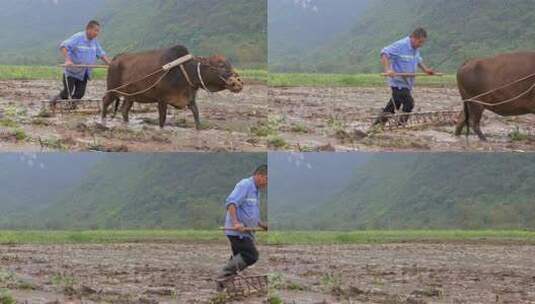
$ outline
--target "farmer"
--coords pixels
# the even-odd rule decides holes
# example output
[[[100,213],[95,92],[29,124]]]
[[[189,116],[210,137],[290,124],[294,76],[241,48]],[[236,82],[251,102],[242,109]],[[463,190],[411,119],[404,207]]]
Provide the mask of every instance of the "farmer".
[[[86,30],[75,34],[61,43],[60,50],[65,60],[65,65],[94,65],[99,58],[108,65],[110,61],[97,39],[100,32],[100,23],[92,19],[86,26]],[[88,81],[91,77],[92,68],[82,67],[66,67],[63,76],[63,89],[60,94],[53,98],[52,102],[53,106],[60,99],[82,99],[85,94],[86,86]]]
[[[379,124],[384,124],[388,120],[387,116],[394,113],[401,108],[404,113],[411,113],[414,107],[414,101],[411,92],[415,82],[415,76],[396,76],[397,73],[416,73],[418,67],[429,75],[433,75],[435,72],[424,64],[421,56],[419,50],[425,43],[427,39],[427,33],[425,29],[421,28],[416,28],[410,36],[402,39],[382,49],[381,54],[381,62],[384,68],[385,75],[389,77],[388,82],[392,92],[392,96],[383,111],[382,115],[375,121],[374,125]],[[401,118],[403,123],[409,118],[406,116]]]
[[[255,235],[253,231],[244,231],[248,228],[255,228],[259,227],[265,231],[269,227],[260,220],[259,191],[265,189],[268,183],[268,170],[267,165],[261,165],[255,171],[253,175],[240,181],[226,200],[225,205],[226,210],[225,227],[225,234],[230,242],[232,252],[232,256],[226,265],[223,267],[222,272],[218,277],[219,281],[234,275],[238,272],[255,263],[258,259],[259,255],[255,245]]]

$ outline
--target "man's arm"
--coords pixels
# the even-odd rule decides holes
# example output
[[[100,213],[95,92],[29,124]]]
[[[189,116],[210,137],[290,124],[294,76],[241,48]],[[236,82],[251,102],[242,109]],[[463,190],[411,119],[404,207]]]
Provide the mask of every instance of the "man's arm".
[[[102,47],[99,42],[96,42],[97,52],[96,51],[97,58],[101,60],[107,64],[110,65],[111,63],[111,61]]]
[[[433,75],[435,74],[434,70],[428,67],[422,62],[421,61],[418,65],[419,68],[423,71],[429,75]]]
[[[69,56],[68,51],[66,47],[61,47],[60,49],[62,53],[65,60],[65,64],[68,65],[72,65],[73,63],[70,57]]]
[[[258,226],[264,230],[266,231],[268,230],[268,226],[267,223],[261,222],[263,221],[259,221]]]
[[[103,56],[99,58],[108,65],[112,64],[111,63],[111,60],[110,59],[107,55],[103,55]]]
[[[240,223],[237,216],[237,211],[236,206],[234,203],[230,203],[227,208],[228,211],[233,225],[233,229],[234,229],[237,231],[243,232],[244,228],[243,224]]]
[[[381,62],[383,66],[384,70],[384,73],[389,77],[393,77],[395,76],[395,72],[392,70],[389,58],[387,54],[383,53],[381,56]]]

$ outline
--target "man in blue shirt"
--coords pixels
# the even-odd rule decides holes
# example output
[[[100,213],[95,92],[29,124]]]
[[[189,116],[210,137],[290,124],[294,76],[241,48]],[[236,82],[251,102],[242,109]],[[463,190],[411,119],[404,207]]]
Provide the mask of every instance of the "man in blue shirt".
[[[374,124],[382,124],[386,123],[388,114],[393,114],[401,108],[404,113],[411,113],[414,107],[414,101],[411,92],[415,82],[415,76],[395,76],[399,73],[416,73],[418,68],[422,69],[426,74],[433,75],[434,71],[425,65],[420,54],[419,50],[425,43],[427,39],[427,33],[425,29],[421,28],[417,28],[410,36],[400,40],[382,49],[381,54],[381,60],[385,74],[389,77],[388,82],[392,92],[392,96],[386,107],[384,108],[382,116],[378,118]],[[409,116],[404,116],[405,121]]]
[[[110,60],[96,38],[97,38],[100,32],[100,23],[92,19],[86,26],[86,30],[75,34],[68,39],[62,42],[60,46],[60,50],[65,60],[65,65],[94,65],[98,58],[107,64],[110,64]],[[87,82],[91,77],[92,69],[85,67],[66,67],[63,76],[63,83],[64,87],[60,94],[51,101],[53,105],[60,99],[82,99],[85,93]]]
[[[266,189],[268,182],[268,170],[267,165],[261,165],[255,171],[253,175],[240,181],[226,200],[225,205],[226,210],[225,225],[225,234],[230,242],[232,253],[232,257],[224,267],[221,274],[218,279],[222,280],[232,276],[238,272],[255,263],[258,259],[259,255],[255,245],[255,236],[254,232],[246,229],[259,227],[267,231],[268,226],[260,220],[260,211],[259,190]]]

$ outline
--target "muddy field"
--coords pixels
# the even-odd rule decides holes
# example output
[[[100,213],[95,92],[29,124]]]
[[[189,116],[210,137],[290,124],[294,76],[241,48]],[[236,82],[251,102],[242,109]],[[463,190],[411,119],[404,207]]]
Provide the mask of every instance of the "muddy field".
[[[248,84],[240,94],[233,94],[227,91],[220,93],[211,94],[201,91],[198,98],[202,127],[199,131],[195,129],[192,115],[189,110],[169,110],[166,128],[162,130],[157,124],[157,105],[141,106],[135,105],[128,125],[123,124],[120,113],[114,120],[109,119],[105,125],[101,125],[98,103],[90,103],[80,108],[90,111],[66,112],[57,112],[51,118],[46,111],[43,116],[41,100],[47,100],[59,92],[61,82],[52,80],[9,80],[0,82],[0,151],[21,151],[64,150],[85,151],[89,150],[108,151],[266,151],[266,141],[251,134],[249,129],[267,118],[266,104],[267,86]],[[101,99],[105,89],[105,81],[90,81],[85,99]]]
[[[163,243],[88,245],[17,245],[0,247],[0,282],[1,288],[9,288],[11,296],[22,303],[203,303],[264,303],[266,295],[253,295],[246,298],[230,300],[219,296],[215,289],[215,283],[212,279],[229,256],[229,248],[225,243],[187,244]],[[266,261],[261,259],[257,264],[242,274],[246,275],[266,274]],[[260,253],[264,249],[259,247]]]
[[[513,150],[526,151],[535,151],[535,115],[529,115],[513,117],[501,117],[485,110],[482,126],[483,132],[488,135],[488,142],[481,142],[474,136],[470,136],[467,143],[465,136],[457,137],[453,135],[454,125],[434,125],[389,131],[368,132],[373,121],[372,117],[377,116],[390,98],[390,90],[386,88],[321,88],[297,87],[295,88],[270,88],[269,92],[271,124],[279,131],[278,135],[287,146],[287,149],[298,150],[334,150],[395,151],[399,150],[466,151],[509,151]],[[456,88],[419,88],[414,89],[415,112],[462,110],[461,99]]]
[[[269,257],[270,269],[278,280],[273,280],[272,287],[277,287],[276,295],[288,303],[383,303],[387,304],[404,303],[410,304],[431,303],[516,303],[535,303],[535,246],[521,245],[492,245],[446,244],[412,244],[327,246],[310,248],[306,246],[284,246],[271,251]]]

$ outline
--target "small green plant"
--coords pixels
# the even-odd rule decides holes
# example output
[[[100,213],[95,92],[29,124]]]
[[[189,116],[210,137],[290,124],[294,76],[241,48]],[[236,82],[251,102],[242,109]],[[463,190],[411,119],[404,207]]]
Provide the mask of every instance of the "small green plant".
[[[14,280],[15,278],[14,274],[12,272],[8,271],[1,271],[0,274],[0,282],[3,283],[9,282]]]
[[[302,291],[306,289],[301,285],[295,282],[288,282],[286,286],[286,289],[291,290],[297,290]]]
[[[268,303],[271,304],[284,304],[283,300],[282,300],[278,294],[272,294],[268,296]]]
[[[515,130],[509,133],[509,138],[513,141],[524,141],[528,139],[529,139],[529,135],[521,132],[519,127],[517,125],[515,129]]]
[[[64,289],[71,288],[75,285],[75,280],[73,277],[62,274],[54,274],[51,281],[54,286],[59,287]]]
[[[268,146],[276,148],[285,148],[287,145],[286,141],[281,137],[278,135],[272,135],[267,138],[267,140]]]
[[[40,137],[39,142],[42,148],[47,148],[57,150],[65,150],[66,148],[62,140],[58,138],[47,138],[43,139],[41,138]]]
[[[301,123],[297,123],[299,124],[296,124],[291,127],[291,131],[295,133],[309,133],[309,131],[307,127],[303,124]]]
[[[335,274],[327,273],[322,276],[320,280],[321,285],[327,290],[330,291],[336,291],[341,289],[341,285],[342,281],[340,276],[339,274]]]
[[[255,135],[259,137],[266,137],[272,135],[277,135],[280,128],[281,123],[284,121],[281,117],[277,116],[269,116],[266,122],[262,122],[260,123],[256,126],[250,128],[250,132]]]
[[[268,284],[270,289],[281,289],[283,286],[283,279],[282,274],[278,272],[273,272],[275,273],[269,273],[268,276]]]
[[[26,139],[27,137],[27,135],[23,128],[17,128],[13,131],[14,133],[14,135],[17,140],[18,141],[22,141]]]
[[[327,122],[328,127],[332,129],[336,132],[342,130],[344,130],[344,126],[343,122],[336,118],[337,117],[330,116]]]
[[[9,294],[9,290],[4,289],[0,291],[0,303],[5,304],[15,304],[16,302],[16,300]]]
[[[229,296],[225,293],[218,293],[212,297],[208,302],[210,304],[224,304],[229,302]]]

